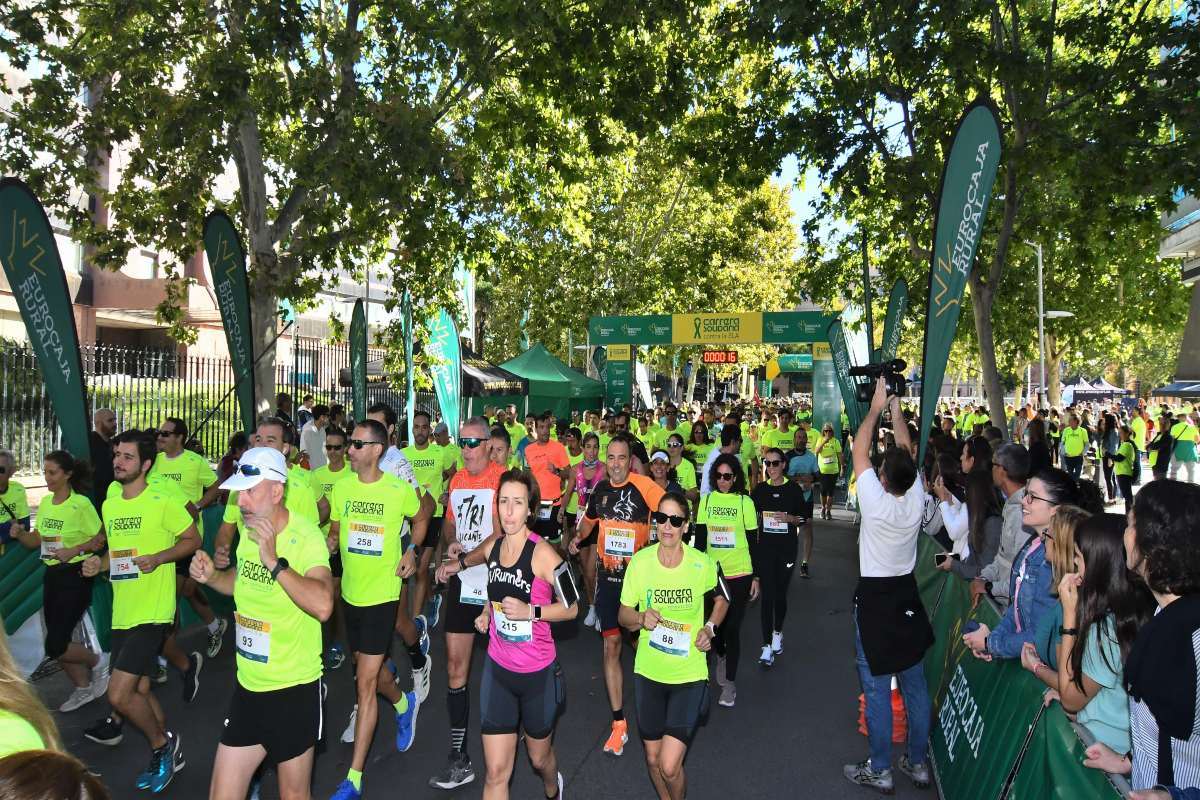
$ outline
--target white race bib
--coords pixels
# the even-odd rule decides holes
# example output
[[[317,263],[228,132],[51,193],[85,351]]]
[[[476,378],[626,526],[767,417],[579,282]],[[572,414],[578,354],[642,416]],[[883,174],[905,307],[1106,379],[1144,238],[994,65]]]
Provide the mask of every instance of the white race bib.
[[[350,521],[348,531],[347,548],[348,552],[366,556],[382,557],[384,544],[384,529],[382,525],[356,521]]]
[[[608,528],[605,534],[604,555],[612,557],[629,558],[633,557],[635,546],[635,533],[632,529],[622,528]]]
[[[538,521],[548,521],[551,519],[554,506],[553,503],[543,501],[539,505],[537,516]]]
[[[668,655],[678,657],[685,657],[690,653],[691,639],[691,626],[661,618],[655,628],[649,632],[649,643],[651,647]]]
[[[487,488],[481,489],[456,489],[449,493],[450,508],[455,516],[456,536],[468,553],[493,534],[493,518],[494,490]]]
[[[268,663],[270,652],[270,623],[245,616],[235,612],[236,646],[237,653],[247,659],[262,663]]]
[[[54,552],[62,547],[62,535],[55,536],[41,535],[41,557],[44,559],[52,558]]]
[[[732,526],[717,526],[710,524],[708,527],[708,545],[715,548],[733,549],[736,544],[736,529]]]
[[[492,601],[493,621],[497,632],[503,640],[514,643],[528,642],[532,640],[532,620],[511,620],[503,614],[501,603]]]
[[[788,533],[789,527],[787,521],[785,520],[786,514],[779,512],[769,512],[763,511],[763,531],[767,533]]]
[[[128,579],[138,579],[140,572],[134,561],[137,556],[136,548],[126,550],[113,550],[110,554],[110,579],[114,581]]]
[[[486,605],[487,564],[479,564],[458,573],[461,585],[459,600],[465,604],[480,606]]]

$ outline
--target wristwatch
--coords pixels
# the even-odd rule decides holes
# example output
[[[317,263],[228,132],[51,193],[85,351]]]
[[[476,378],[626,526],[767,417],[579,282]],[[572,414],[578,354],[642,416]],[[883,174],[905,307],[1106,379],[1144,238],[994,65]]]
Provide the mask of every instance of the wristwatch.
[[[277,559],[277,564],[271,571],[271,577],[273,581],[277,581],[279,574],[289,568],[289,561],[285,558],[281,557]]]
[[[465,562],[466,560],[466,553],[460,552],[457,559],[461,570],[466,570],[467,566]]]
[[[704,623],[704,627],[709,631],[710,635],[715,636],[715,624],[710,620]]]

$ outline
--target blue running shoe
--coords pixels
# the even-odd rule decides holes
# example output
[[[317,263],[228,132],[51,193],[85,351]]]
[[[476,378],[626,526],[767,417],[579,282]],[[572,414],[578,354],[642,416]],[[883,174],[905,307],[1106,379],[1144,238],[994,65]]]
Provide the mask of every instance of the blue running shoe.
[[[362,792],[354,787],[352,783],[348,779],[342,781],[338,786],[330,800],[359,800],[362,796]]]
[[[178,737],[169,735],[168,745],[155,753],[155,762],[152,773],[149,788],[153,793],[160,793],[170,784],[176,771],[175,765],[179,754],[180,741]]]
[[[157,757],[152,753],[149,766],[142,772],[137,775],[135,785],[140,790],[146,790],[150,788],[151,783],[157,762]]]
[[[417,629],[419,639],[425,637],[427,634],[427,622],[425,616],[422,614],[414,617],[414,624]]]
[[[389,659],[385,663],[389,670],[392,675],[393,681],[398,684],[398,670],[394,662]]]
[[[335,670],[341,667],[345,661],[346,657],[345,652],[341,646],[337,644],[333,644],[327,650],[325,654],[325,660],[326,668],[330,670]]]
[[[443,596],[435,593],[430,598],[426,605],[424,615],[428,622],[428,627],[432,629],[436,628],[440,619],[440,610],[442,606]]]
[[[408,708],[404,713],[396,715],[397,724],[396,741],[396,747],[399,752],[405,752],[411,747],[415,737],[416,725],[419,708],[419,702],[415,692],[411,691],[404,693],[408,701]]]
[[[430,638],[427,630],[422,630],[419,639],[419,644],[420,650],[423,656],[427,656],[430,648]]]

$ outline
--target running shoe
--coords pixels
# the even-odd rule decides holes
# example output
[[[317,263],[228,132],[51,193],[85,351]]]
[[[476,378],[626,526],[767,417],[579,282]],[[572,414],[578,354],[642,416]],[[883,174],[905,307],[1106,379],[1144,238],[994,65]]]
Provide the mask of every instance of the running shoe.
[[[430,685],[432,661],[432,657],[427,655],[426,656],[424,667],[412,671],[413,685],[414,690],[420,703],[424,703],[430,692]]]
[[[123,739],[123,727],[121,723],[116,722],[112,716],[108,716],[83,731],[85,738],[98,744],[113,746],[120,744]]]
[[[406,693],[408,704],[407,710],[403,713],[396,713],[397,728],[396,737],[396,747],[399,752],[405,752],[411,747],[415,737],[416,723],[419,710],[419,701],[415,692],[411,691]]]
[[[60,706],[58,710],[63,713],[71,712],[95,700],[97,696],[94,691],[93,684],[82,687],[76,687],[67,698]]]
[[[430,645],[430,638],[427,630],[422,629],[419,638],[419,644],[421,652],[423,656],[428,656]]]
[[[612,722],[612,728],[610,734],[603,747],[603,752],[608,753],[614,756],[622,756],[624,744],[628,742],[627,724],[627,720],[616,720]]]
[[[770,645],[764,645],[758,662],[763,667],[768,668],[773,666],[774,658],[774,653]]]
[[[162,663],[158,663],[154,673],[151,677],[152,683],[160,685],[166,683],[168,678],[166,665]]]
[[[593,627],[598,623],[598,619],[595,610],[594,606],[590,606],[584,621],[584,626],[589,628]]]
[[[215,658],[221,650],[223,642],[223,638],[228,626],[228,621],[224,618],[217,617],[217,622],[218,626],[217,630],[208,634],[208,641],[206,651],[207,658]]]
[[[433,788],[448,790],[453,789],[471,782],[475,779],[472,763],[468,755],[464,752],[452,750],[448,758],[445,770],[441,773],[429,779],[428,785]]]
[[[168,744],[154,753],[154,762],[148,788],[154,793],[161,793],[171,782],[175,773],[184,766],[181,755],[179,751],[181,743],[179,738],[168,732]]]
[[[414,625],[418,632],[419,640],[424,638],[427,634],[427,628],[428,626],[426,618],[423,614],[419,614],[413,618]]]
[[[843,773],[847,780],[859,785],[875,789],[884,794],[894,794],[894,784],[891,769],[886,769],[877,771],[872,768],[869,760],[865,760],[856,764],[848,764],[844,766]]]
[[[897,768],[912,780],[916,788],[921,789],[929,788],[931,784],[931,777],[928,763],[917,764],[913,764],[906,753],[898,761]]]
[[[357,704],[355,704],[352,709],[349,719],[348,724],[341,737],[342,743],[353,743],[355,739],[357,714]]]
[[[344,779],[337,787],[334,793],[331,797],[331,800],[359,800],[362,796],[362,792],[354,787],[348,779]]]
[[[807,562],[802,562],[800,566],[800,577],[804,579],[810,578],[809,567]]]
[[[183,686],[182,695],[185,703],[191,703],[195,698],[198,692],[199,686],[199,678],[204,659],[200,653],[195,651],[188,655],[189,667],[183,674]]]
[[[557,791],[555,797],[550,800],[563,800],[564,794],[564,780],[560,771],[557,775]]]
[[[443,600],[442,594],[434,593],[429,599],[423,614],[428,623],[428,628],[431,630],[436,628],[440,619],[440,612]]]
[[[722,687],[722,691],[718,702],[720,706],[728,708],[734,707],[736,700],[736,688],[734,682],[728,682]]]
[[[729,684],[729,682],[726,676],[726,658],[723,656],[718,656],[716,664],[715,677],[717,683],[722,689]]]
[[[776,630],[772,635],[771,648],[775,655],[781,654],[783,651],[783,634]]]

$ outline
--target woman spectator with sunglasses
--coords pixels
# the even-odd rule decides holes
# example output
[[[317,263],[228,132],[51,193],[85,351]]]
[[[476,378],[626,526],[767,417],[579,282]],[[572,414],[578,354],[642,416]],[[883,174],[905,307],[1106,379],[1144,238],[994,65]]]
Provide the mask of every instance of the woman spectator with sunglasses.
[[[735,683],[740,655],[740,630],[747,604],[758,597],[760,589],[759,579],[755,574],[750,548],[750,535],[757,535],[757,513],[754,503],[747,494],[745,474],[738,456],[731,453],[722,453],[714,460],[709,477],[713,491],[703,496],[696,517],[696,548],[709,553],[718,566],[729,587],[731,597],[729,613],[715,635],[714,650],[718,654],[716,676],[722,690],[719,705],[732,708],[737,700]]]
[[[639,732],[642,738],[649,774],[659,798],[683,798],[687,792],[683,766],[684,758],[708,704],[708,673],[706,656],[729,609],[730,592],[715,560],[683,542],[689,531],[688,501],[678,493],[664,494],[651,518],[659,531],[659,541],[637,552],[630,561],[621,592],[618,620],[629,631],[640,632],[634,671],[635,698]],[[705,620],[705,608],[711,601],[711,612]]]
[[[783,624],[787,609],[787,591],[797,559],[800,527],[812,516],[811,500],[806,501],[803,487],[787,478],[785,454],[779,448],[771,447],[764,452],[763,460],[768,479],[754,487],[751,497],[760,516],[759,535],[751,544],[755,575],[759,576],[762,586],[761,620],[763,647],[758,663],[764,667],[772,666],[776,655],[783,652]],[[807,577],[806,562],[801,575]]]
[[[670,467],[675,470],[677,480],[691,504],[699,501],[699,491],[695,463],[686,456],[683,437],[676,432],[667,436],[664,445],[670,460]]]

